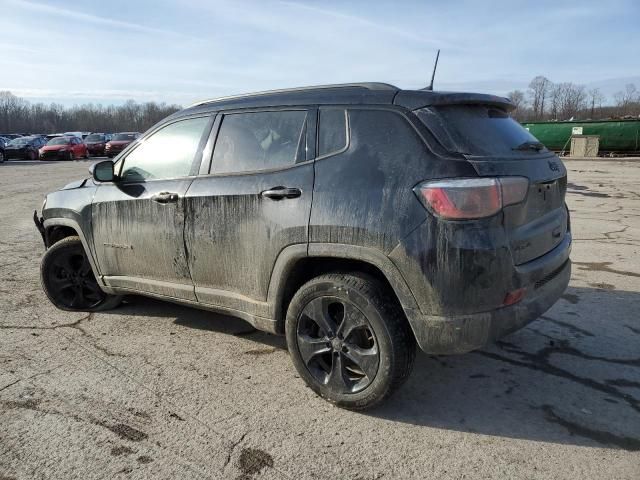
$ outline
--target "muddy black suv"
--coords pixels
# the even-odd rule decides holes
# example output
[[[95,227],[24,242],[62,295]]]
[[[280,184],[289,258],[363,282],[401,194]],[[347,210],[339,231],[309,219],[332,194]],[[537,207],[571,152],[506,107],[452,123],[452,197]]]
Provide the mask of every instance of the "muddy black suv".
[[[307,384],[323,398],[347,408],[362,409],[382,401],[408,377],[417,346],[430,354],[456,354],[476,349],[531,322],[554,304],[569,283],[571,236],[565,203],[566,171],[562,162],[508,115],[513,105],[504,98],[480,94],[404,90],[385,84],[369,83],[306,88],[245,95],[199,103],[166,118],[112,160],[93,164],[90,177],[47,195],[41,216],[34,216],[47,248],[41,267],[42,284],[50,300],[60,309],[90,311],[116,307],[122,294],[140,294],[234,315],[265,331],[285,335],[294,365]]]

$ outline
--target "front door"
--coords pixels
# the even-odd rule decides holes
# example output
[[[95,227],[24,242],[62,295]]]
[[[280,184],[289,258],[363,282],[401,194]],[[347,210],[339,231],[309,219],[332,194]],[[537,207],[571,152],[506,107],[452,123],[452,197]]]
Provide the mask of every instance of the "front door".
[[[218,120],[218,127],[210,174],[197,177],[187,192],[187,219],[185,240],[189,254],[189,264],[197,298],[200,302],[242,311],[261,316],[268,315],[266,300],[270,278],[276,259],[283,249],[292,245],[306,245],[308,241],[308,226],[313,186],[313,142],[308,142],[308,132],[314,128],[313,115],[306,109],[259,111],[236,113],[227,113]]]
[[[147,136],[132,150],[116,163],[117,181],[100,185],[97,189],[92,210],[93,239],[100,271],[108,285],[134,291],[146,292],[181,299],[195,300],[184,247],[184,196],[199,168],[204,143],[211,127],[211,117],[205,116],[177,121],[161,127]]]

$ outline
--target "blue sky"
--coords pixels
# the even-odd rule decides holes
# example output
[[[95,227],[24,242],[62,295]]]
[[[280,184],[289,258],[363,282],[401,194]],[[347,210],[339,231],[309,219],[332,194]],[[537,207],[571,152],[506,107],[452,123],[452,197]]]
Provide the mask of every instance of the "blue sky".
[[[67,105],[87,102],[120,103],[127,99],[163,101],[185,105],[199,99],[273,88],[357,81],[384,81],[406,88],[422,88],[428,81],[436,48],[442,49],[435,89],[468,90],[505,94],[514,88],[525,88],[531,78],[542,73],[554,81],[569,81],[602,88],[609,96],[631,81],[640,88],[640,0],[576,1],[470,1],[313,1],[119,0],[96,1],[52,0],[0,0],[3,21],[0,30],[0,90],[9,90],[32,101],[59,102]]]

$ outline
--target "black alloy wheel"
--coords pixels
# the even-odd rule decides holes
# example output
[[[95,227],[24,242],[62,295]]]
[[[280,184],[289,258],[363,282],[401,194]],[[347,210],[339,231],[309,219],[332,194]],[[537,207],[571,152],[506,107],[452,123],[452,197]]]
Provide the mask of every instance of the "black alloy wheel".
[[[97,282],[79,237],[68,237],[61,240],[48,249],[43,258],[41,265],[41,279],[44,291],[54,305],[63,310],[76,311],[91,311],[102,310],[115,307],[120,303],[120,297],[107,294],[100,287]]]
[[[344,394],[358,392],[370,385],[378,371],[379,353],[375,336],[367,318],[351,301],[335,297],[316,297],[305,306],[298,323],[297,336],[297,347],[308,370],[318,382],[331,388],[334,392]]]
[[[294,365],[300,376],[315,393],[341,407],[356,410],[361,410],[372,407],[387,398],[406,380],[412,369],[416,348],[415,339],[398,301],[388,287],[376,278],[361,272],[323,274],[312,279],[300,287],[289,303],[285,323],[287,345]]]

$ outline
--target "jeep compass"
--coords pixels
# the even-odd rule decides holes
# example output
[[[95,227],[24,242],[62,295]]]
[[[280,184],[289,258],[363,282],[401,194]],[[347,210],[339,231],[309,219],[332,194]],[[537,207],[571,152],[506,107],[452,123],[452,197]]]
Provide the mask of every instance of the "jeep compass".
[[[303,380],[319,395],[343,408],[366,409],[385,399],[409,376],[417,347],[430,354],[459,354],[479,348],[532,322],[555,303],[569,283],[571,239],[569,213],[564,201],[568,177],[562,162],[508,115],[514,106],[505,98],[484,94],[402,90],[388,84],[362,83],[265,92],[200,102],[162,120],[114,159],[93,164],[90,178],[74,182],[46,197],[41,215],[33,214],[47,249],[41,264],[42,287],[54,305],[65,310],[93,311],[116,307],[123,294],[139,294],[233,315],[264,331],[285,335],[293,363]]]

